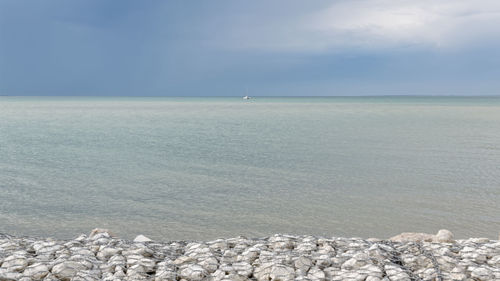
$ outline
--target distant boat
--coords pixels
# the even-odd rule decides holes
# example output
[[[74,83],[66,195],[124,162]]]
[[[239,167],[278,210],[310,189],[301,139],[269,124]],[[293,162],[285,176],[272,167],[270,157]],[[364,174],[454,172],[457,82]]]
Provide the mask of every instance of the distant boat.
[[[246,90],[246,95],[242,98],[245,100],[249,100],[250,98],[250,96],[248,96],[248,87]]]

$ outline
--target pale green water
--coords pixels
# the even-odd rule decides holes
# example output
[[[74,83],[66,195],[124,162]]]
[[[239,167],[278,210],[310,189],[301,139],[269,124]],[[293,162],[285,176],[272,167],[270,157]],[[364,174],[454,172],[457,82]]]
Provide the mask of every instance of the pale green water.
[[[262,236],[273,233],[310,234],[334,236],[386,237],[405,231],[434,232],[441,228],[451,229],[458,237],[484,236],[496,238],[500,230],[500,98],[433,98],[411,97],[347,98],[258,98],[248,101],[237,98],[60,98],[0,97],[0,232],[69,238],[97,227],[111,228],[121,237],[131,238],[140,233],[158,239],[207,239],[237,235]]]

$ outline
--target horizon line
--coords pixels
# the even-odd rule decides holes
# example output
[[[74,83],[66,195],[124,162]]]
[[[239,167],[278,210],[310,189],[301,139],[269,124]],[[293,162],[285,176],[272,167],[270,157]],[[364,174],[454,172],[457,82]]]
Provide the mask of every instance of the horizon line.
[[[374,95],[320,95],[302,96],[298,95],[286,96],[282,95],[272,96],[268,95],[264,96],[254,95],[249,97],[262,98],[318,98],[355,97],[362,97],[366,98],[373,97],[500,97],[500,94],[481,94],[477,95],[465,94],[399,94],[376,94]],[[0,94],[0,97],[66,97],[70,98],[72,97],[76,98],[81,97],[97,97],[108,98],[112,97],[149,98],[239,98],[244,97],[237,95],[226,96],[220,95],[222,96],[213,95],[215,96],[202,96],[188,95],[184,96],[156,95],[12,95]]]

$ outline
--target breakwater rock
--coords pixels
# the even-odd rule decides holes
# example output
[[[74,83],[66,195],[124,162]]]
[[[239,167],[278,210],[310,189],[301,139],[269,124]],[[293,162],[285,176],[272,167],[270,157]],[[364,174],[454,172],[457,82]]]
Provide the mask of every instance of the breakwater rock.
[[[157,242],[141,235],[134,242],[113,237],[108,231],[96,230],[89,235],[82,235],[72,240],[43,239],[0,235],[0,280],[159,280],[213,281],[226,280],[244,281],[249,280],[363,280],[367,281],[384,280],[500,280],[500,242],[483,238],[475,238],[442,243],[419,241],[396,242],[389,240],[350,238],[324,238],[309,236],[276,235],[265,238],[252,239],[241,237],[214,240],[209,242],[187,241]]]

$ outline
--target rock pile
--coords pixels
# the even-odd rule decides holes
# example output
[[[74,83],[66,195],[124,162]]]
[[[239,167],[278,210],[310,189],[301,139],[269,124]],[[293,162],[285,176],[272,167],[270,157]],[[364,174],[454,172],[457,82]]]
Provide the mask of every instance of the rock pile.
[[[73,240],[40,239],[0,235],[0,280],[19,280],[23,281],[40,280],[162,280],[208,281],[283,280],[321,281],[326,280],[363,280],[367,281],[390,280],[500,280],[500,242],[482,238],[459,240],[446,243],[419,241],[396,242],[387,240],[352,238],[323,238],[308,236],[275,235],[267,238],[251,239],[241,237],[204,242],[181,241],[165,242],[155,242],[141,235],[132,242],[113,237],[107,232],[96,230],[88,236],[82,235]]]

